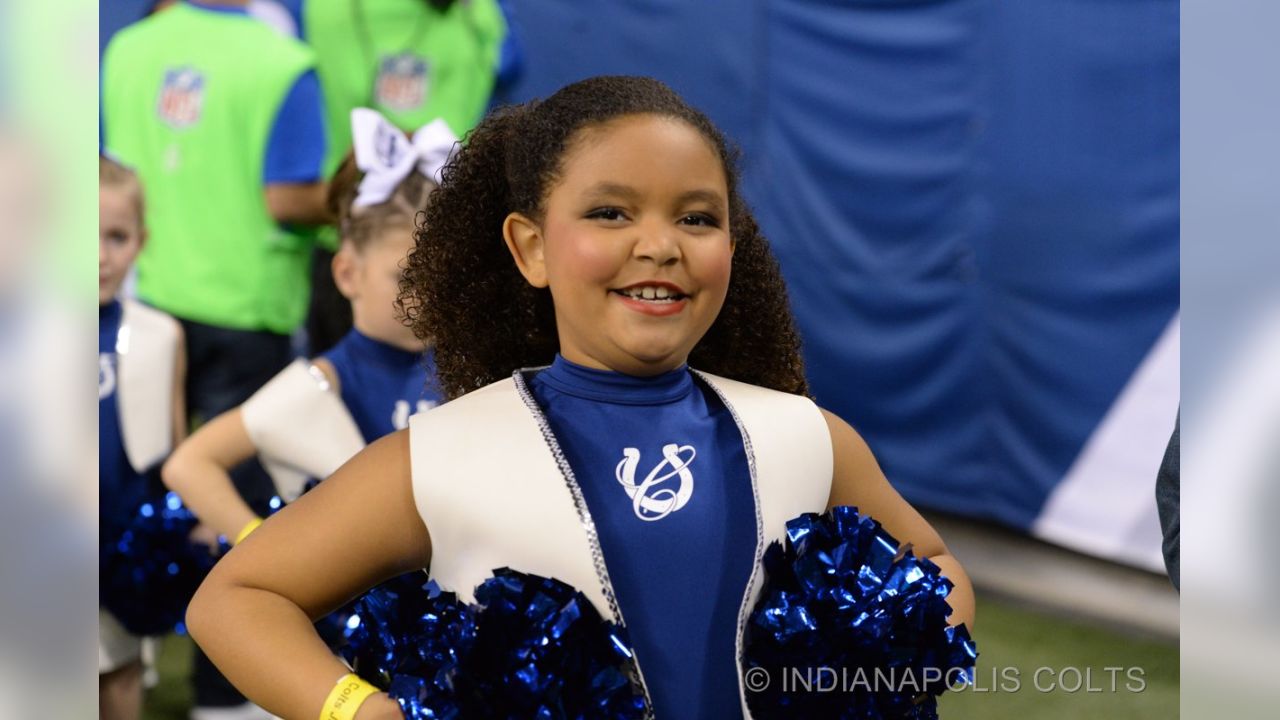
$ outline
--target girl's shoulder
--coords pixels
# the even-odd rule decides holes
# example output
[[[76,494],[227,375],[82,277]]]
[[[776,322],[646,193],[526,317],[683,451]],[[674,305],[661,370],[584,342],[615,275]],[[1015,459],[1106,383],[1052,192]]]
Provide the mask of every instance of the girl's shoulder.
[[[708,386],[735,408],[746,408],[757,409],[762,412],[776,411],[786,413],[796,413],[813,418],[821,417],[822,411],[811,398],[724,377],[701,371],[693,370],[695,376]]]
[[[341,394],[341,381],[336,366],[324,355],[311,358],[310,363],[309,373],[321,389],[338,396]]]

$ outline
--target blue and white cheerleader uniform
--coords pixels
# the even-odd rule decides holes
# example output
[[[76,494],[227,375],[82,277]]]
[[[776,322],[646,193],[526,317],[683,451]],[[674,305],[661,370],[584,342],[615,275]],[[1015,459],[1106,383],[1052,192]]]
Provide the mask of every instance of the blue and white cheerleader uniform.
[[[580,589],[604,617],[627,627],[645,699],[656,718],[749,718],[741,676],[744,628],[763,584],[762,556],[768,544],[783,537],[786,521],[803,513],[825,511],[831,487],[833,460],[829,431],[819,408],[808,399],[682,368],[656,377],[638,378],[578,366],[558,357],[549,368],[521,372],[410,420],[412,480],[416,506],[429,532],[432,548],[429,575],[444,589],[474,603],[474,589],[500,567],[557,579]]]
[[[245,428],[284,501],[292,501],[302,493],[309,478],[326,479],[367,444],[398,429],[407,428],[410,415],[430,409],[440,402],[440,394],[427,384],[434,375],[433,354],[406,351],[370,338],[354,329],[322,356],[333,366],[338,382],[337,393],[323,372],[310,361],[298,359],[260,389],[241,408]]]
[[[176,319],[131,299],[115,299],[99,308],[99,498],[100,542],[112,540],[149,494],[149,474],[171,452],[174,435],[173,392],[181,332]],[[142,639],[129,633],[111,614],[99,608],[99,673],[110,672],[140,658]]]

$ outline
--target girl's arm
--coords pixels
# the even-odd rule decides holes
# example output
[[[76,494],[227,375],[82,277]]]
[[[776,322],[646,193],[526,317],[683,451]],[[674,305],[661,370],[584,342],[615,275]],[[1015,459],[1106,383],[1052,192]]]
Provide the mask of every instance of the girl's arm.
[[[400,431],[375,442],[314,489],[273,516],[215,566],[188,607],[187,624],[192,636],[230,681],[254,702],[281,718],[309,720],[320,716],[322,705],[337,680],[349,672],[317,635],[311,622],[384,579],[427,566],[431,554],[428,534],[415,507],[410,474],[408,432]],[[381,692],[363,703],[356,720],[397,719],[402,715],[394,702]]]
[[[975,601],[971,583],[960,564],[950,553],[938,534],[920,514],[906,502],[888,482],[869,448],[856,431],[838,416],[823,410],[830,431],[834,456],[833,484],[827,508],[838,505],[852,505],[877,520],[894,537],[903,543],[910,542],[917,556],[929,557],[955,585],[947,599],[953,610],[948,622],[953,625],[966,624],[972,630],[975,613]]]
[[[178,494],[202,523],[217,533],[233,541],[258,515],[241,497],[230,476],[230,470],[257,454],[258,450],[249,434],[240,408],[235,408],[208,422],[177,448],[163,467],[161,475],[165,485]],[[311,363],[329,379],[331,392],[340,393],[336,372],[331,364],[323,358],[317,358]]]
[[[257,515],[241,497],[229,475],[230,470],[256,454],[257,450],[246,431],[240,409],[236,408],[222,414],[204,425],[177,448],[163,466],[161,476],[165,485],[178,494],[203,525],[210,527],[217,533],[233,540]]]
[[[185,345],[185,337],[180,325],[178,325],[174,367],[175,367],[172,395],[173,399],[173,445],[175,449],[188,436],[189,422],[185,399],[187,360]]]

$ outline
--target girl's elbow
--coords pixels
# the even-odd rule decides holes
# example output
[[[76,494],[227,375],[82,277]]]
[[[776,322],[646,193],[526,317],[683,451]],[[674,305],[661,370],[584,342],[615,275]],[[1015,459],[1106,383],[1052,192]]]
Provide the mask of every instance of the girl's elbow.
[[[194,641],[204,649],[205,640],[210,634],[215,623],[213,613],[217,602],[210,597],[217,594],[216,586],[211,586],[211,580],[207,579],[199,587],[189,603],[185,615],[185,620],[187,631]]]
[[[190,446],[180,445],[169,457],[161,467],[160,475],[162,482],[168,489],[177,493],[181,496],[185,491],[190,490],[191,479],[198,474],[201,460],[200,456],[192,454]]]
[[[163,464],[161,468],[160,475],[163,484],[170,490],[181,493],[181,479],[184,474],[183,466],[185,462],[181,449],[174,451]]]

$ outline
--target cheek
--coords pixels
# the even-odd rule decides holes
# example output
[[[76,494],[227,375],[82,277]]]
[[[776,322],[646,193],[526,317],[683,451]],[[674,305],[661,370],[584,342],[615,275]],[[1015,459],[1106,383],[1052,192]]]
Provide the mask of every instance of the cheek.
[[[699,275],[700,282],[706,287],[717,287],[721,289],[721,293],[727,292],[732,266],[732,252],[728,250],[727,246],[707,247],[700,257],[697,266],[700,270]]]
[[[109,241],[100,244],[100,250],[101,264],[106,266],[110,270],[114,272],[122,271],[129,264],[131,257],[132,243],[123,245]]]
[[[376,272],[368,269],[367,274],[363,279],[363,293],[372,301],[380,305],[387,304],[394,299],[395,293],[393,289],[394,283],[381,272]]]
[[[550,225],[547,230],[548,236],[553,239],[548,241],[545,252],[548,278],[551,282],[563,285],[564,281],[572,281],[576,283],[607,283],[616,273],[620,265],[617,249],[608,240],[581,228],[556,228]]]

